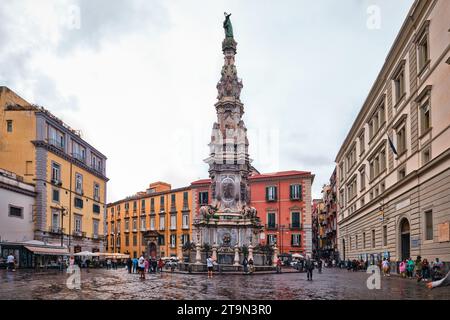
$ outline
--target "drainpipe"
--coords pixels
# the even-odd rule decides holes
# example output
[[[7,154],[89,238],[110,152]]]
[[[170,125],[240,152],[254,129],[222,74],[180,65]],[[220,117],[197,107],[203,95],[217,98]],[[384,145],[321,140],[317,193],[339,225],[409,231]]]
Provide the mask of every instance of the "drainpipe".
[[[70,235],[71,228],[71,224],[72,218],[71,220],[72,210],[72,170],[73,165],[71,161],[70,164],[70,177],[69,196],[69,221],[68,240],[68,247],[69,253],[71,250],[71,233]]]

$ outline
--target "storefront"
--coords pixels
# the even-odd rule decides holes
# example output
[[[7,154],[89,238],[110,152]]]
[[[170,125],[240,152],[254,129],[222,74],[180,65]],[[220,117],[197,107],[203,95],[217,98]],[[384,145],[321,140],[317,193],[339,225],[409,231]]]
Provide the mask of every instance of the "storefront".
[[[6,242],[0,243],[0,267],[6,267],[6,260],[9,255],[14,255],[16,262],[16,266],[19,268],[46,268],[59,267],[61,264],[70,254],[67,248],[58,246],[48,245],[35,240],[23,243],[16,243]]]

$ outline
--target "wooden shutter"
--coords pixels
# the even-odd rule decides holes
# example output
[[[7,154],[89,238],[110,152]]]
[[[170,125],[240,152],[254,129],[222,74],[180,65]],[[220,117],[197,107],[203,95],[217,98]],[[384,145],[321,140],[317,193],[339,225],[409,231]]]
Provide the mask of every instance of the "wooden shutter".
[[[277,200],[278,198],[277,188],[275,185],[274,190],[274,200]]]

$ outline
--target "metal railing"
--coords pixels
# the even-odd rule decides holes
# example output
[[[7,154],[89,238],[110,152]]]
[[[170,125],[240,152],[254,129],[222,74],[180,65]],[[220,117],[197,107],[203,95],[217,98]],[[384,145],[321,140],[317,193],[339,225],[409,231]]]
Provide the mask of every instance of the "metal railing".
[[[277,230],[278,228],[278,224],[266,224],[265,227],[267,230]]]
[[[301,226],[298,222],[298,224],[290,224],[289,227],[291,230],[301,230]]]

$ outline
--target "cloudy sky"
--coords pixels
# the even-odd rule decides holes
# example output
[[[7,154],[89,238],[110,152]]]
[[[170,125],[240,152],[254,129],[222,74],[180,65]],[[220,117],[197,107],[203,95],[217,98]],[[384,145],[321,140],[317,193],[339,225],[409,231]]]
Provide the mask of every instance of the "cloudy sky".
[[[223,12],[232,12],[231,18],[238,47],[236,62],[238,73],[244,84],[241,99],[245,105],[244,120],[249,131],[250,151],[254,166],[261,172],[288,170],[306,170],[316,174],[312,197],[319,197],[321,187],[332,173],[336,154],[370,89],[414,0],[320,0],[316,1],[282,0],[191,0],[0,0],[0,85],[6,85],[29,101],[46,107],[72,127],[81,130],[83,138],[107,155],[108,201],[114,201],[146,188],[150,182],[161,180],[171,183],[173,187],[187,186],[193,180],[207,177],[207,166],[203,161],[207,156],[212,125],[215,120],[216,85],[223,62],[221,49]]]

